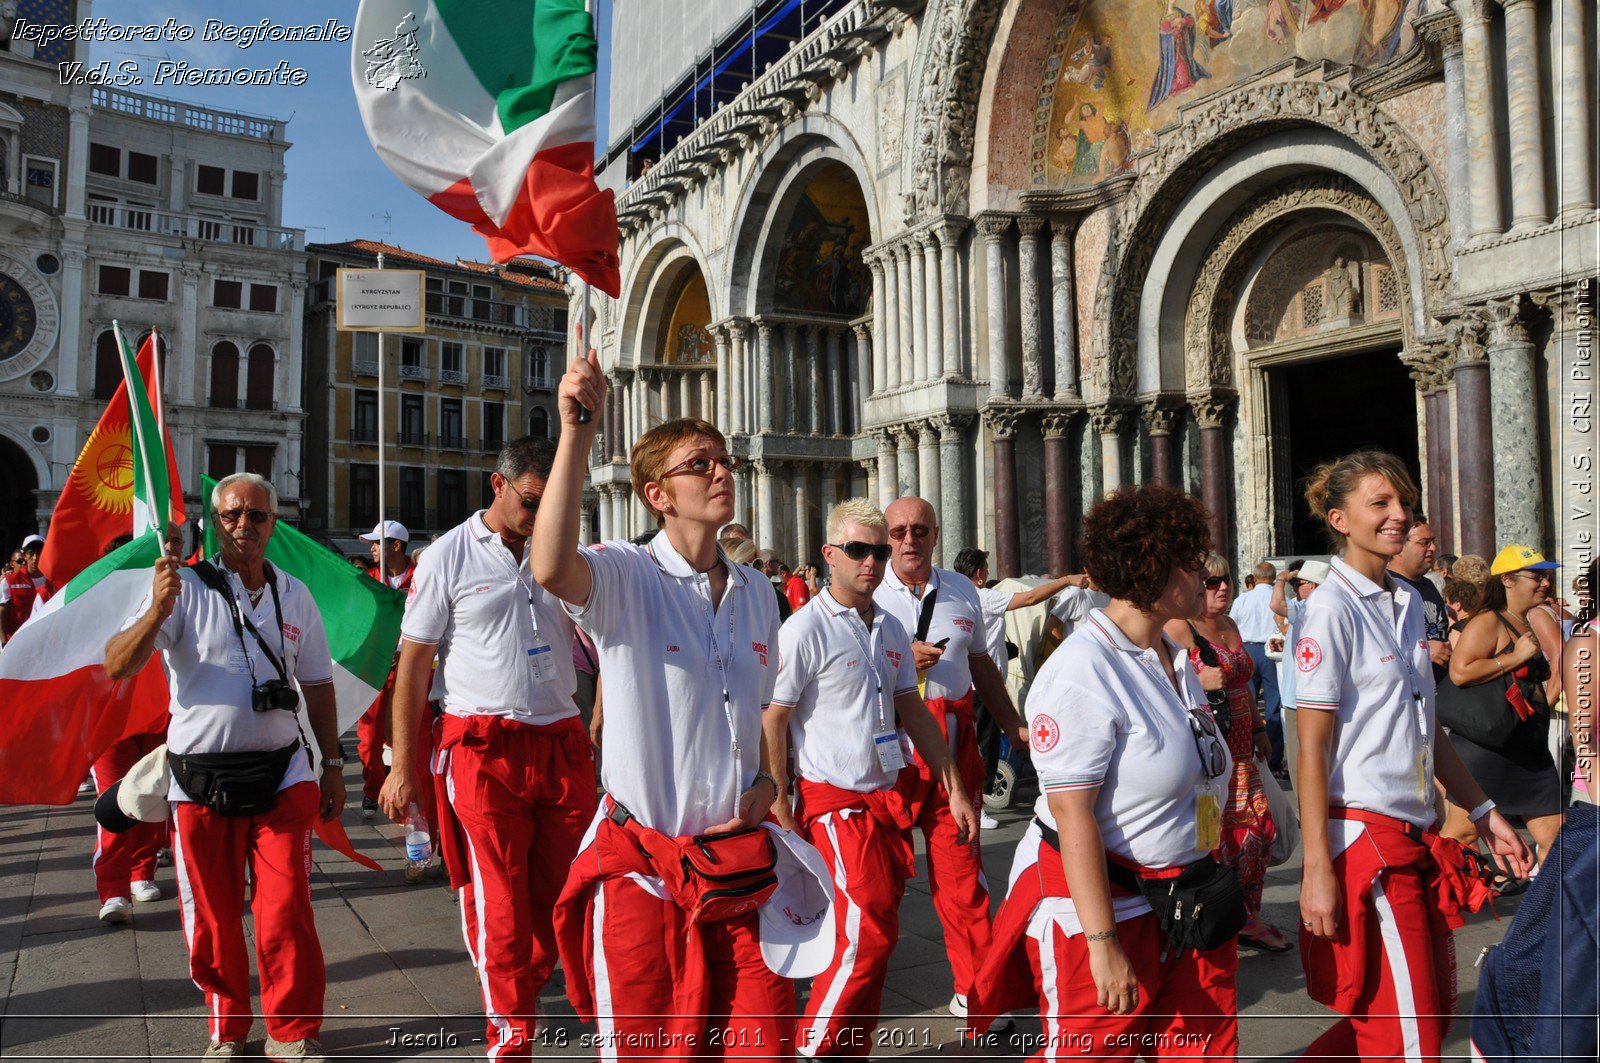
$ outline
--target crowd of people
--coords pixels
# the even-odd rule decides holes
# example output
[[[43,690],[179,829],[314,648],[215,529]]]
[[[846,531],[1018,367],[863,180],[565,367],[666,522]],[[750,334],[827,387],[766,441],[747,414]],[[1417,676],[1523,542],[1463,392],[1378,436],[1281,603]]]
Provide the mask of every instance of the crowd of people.
[[[389,681],[357,726],[363,813],[412,825],[422,815],[459,902],[466,953],[480,981],[491,1060],[532,1056],[540,993],[560,961],[575,1012],[596,1025],[600,1056],[867,1057],[920,831],[950,972],[950,1010],[982,1035],[1037,1007],[1048,1060],[1069,1045],[1092,1054],[1239,1055],[1238,949],[1300,953],[1310,996],[1345,1017],[1310,1047],[1307,1058],[1437,1058],[1455,1002],[1450,928],[1487,896],[1524,885],[1554,841],[1567,795],[1595,795],[1592,670],[1574,669],[1571,647],[1593,643],[1593,597],[1571,616],[1552,594],[1555,563],[1518,544],[1493,558],[1440,558],[1410,473],[1392,454],[1361,450],[1317,469],[1304,488],[1334,556],[1258,566],[1240,597],[1197,499],[1162,485],[1123,488],[1096,502],[1080,527],[1083,570],[1016,591],[989,586],[986,554],[967,549],[939,568],[937,512],[922,498],[841,501],[827,513],[821,567],[786,563],[733,523],[736,458],[714,424],[681,418],[646,431],[631,450],[632,487],[660,528],[634,542],[579,543],[580,502],[605,381],[592,356],[575,360],[559,385],[561,439],[518,439],[499,454],[487,507],[412,556],[409,530],[390,520],[372,529],[373,576],[407,597]],[[107,673],[128,678],[159,653],[172,689],[163,781],[191,972],[209,1010],[206,1059],[239,1058],[254,1018],[243,917],[248,888],[270,1058],[317,1060],[326,975],[309,897],[312,824],[341,816],[346,796],[326,632],[307,587],[264,559],[278,516],[271,483],[236,473],[211,493],[221,552],[194,565],[159,559],[148,598],[105,649]],[[981,799],[1002,740],[1030,756],[1041,790],[996,914],[981,860]],[[153,870],[168,827],[100,835],[94,867],[106,922],[126,920],[130,902],[160,897]],[[1283,830],[1268,794],[1292,791],[1303,858],[1297,936],[1263,918],[1262,887]],[[1007,687],[1006,613],[1051,604],[1031,687],[1020,711]],[[5,577],[6,614],[49,596],[30,541]],[[158,733],[119,743],[94,769],[100,791],[128,774],[164,739]],[[301,719],[325,755],[313,764]]]

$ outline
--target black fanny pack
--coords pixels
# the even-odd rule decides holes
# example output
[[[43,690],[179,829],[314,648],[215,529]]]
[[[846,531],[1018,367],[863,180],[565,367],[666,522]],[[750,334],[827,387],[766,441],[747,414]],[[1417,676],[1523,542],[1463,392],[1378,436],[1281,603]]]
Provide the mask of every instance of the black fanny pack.
[[[293,758],[300,747],[298,741],[276,750],[182,755],[169,753],[168,760],[173,776],[184,793],[194,801],[224,816],[243,817],[264,814],[276,806],[279,788]]]
[[[1208,951],[1221,946],[1237,936],[1246,923],[1244,897],[1237,869],[1207,856],[1183,868],[1182,874],[1171,878],[1146,878],[1107,857],[1108,880],[1126,891],[1141,894],[1150,905],[1157,918],[1164,944],[1162,960],[1185,950]],[[1045,840],[1059,852],[1060,844],[1057,830],[1036,819]]]

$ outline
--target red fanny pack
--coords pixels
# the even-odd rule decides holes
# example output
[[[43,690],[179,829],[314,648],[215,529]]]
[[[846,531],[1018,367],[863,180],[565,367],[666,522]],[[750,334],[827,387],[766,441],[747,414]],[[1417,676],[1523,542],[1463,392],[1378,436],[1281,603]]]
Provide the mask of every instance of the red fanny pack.
[[[611,799],[607,817],[629,833],[664,882],[675,903],[687,913],[691,924],[724,920],[753,911],[774,893],[778,885],[775,847],[769,832],[762,827],[686,837],[672,837],[642,825],[620,804]]]

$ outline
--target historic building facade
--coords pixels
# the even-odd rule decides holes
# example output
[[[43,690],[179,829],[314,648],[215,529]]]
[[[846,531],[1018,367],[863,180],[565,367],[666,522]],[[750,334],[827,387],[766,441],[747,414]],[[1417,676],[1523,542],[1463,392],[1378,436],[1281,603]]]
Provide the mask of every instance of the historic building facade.
[[[556,422],[554,387],[566,362],[567,289],[546,264],[520,259],[504,268],[468,261],[447,262],[370,240],[310,246],[312,284],[306,310],[307,449],[321,458],[307,469],[309,506],[304,528],[350,554],[367,553],[356,537],[373,529],[379,515],[379,403],[383,409],[385,516],[405,523],[416,544],[457,524],[486,502],[488,476],[505,441],[529,434],[550,437]],[[425,270],[427,333],[385,335],[383,382],[380,391],[378,335],[336,331],[336,273],[340,267],[373,269],[381,252],[386,268]]]
[[[594,477],[604,535],[644,531],[645,513],[627,490],[626,447],[648,425],[683,412],[711,415],[751,463],[740,487],[740,517],[783,554],[815,558],[827,504],[848,493],[927,496],[940,511],[946,559],[967,543],[991,548],[997,574],[1072,568],[1076,521],[1097,496],[1121,484],[1157,480],[1197,492],[1215,513],[1217,541],[1234,560],[1324,551],[1297,488],[1314,463],[1363,443],[1386,445],[1412,462],[1445,548],[1487,554],[1506,541],[1529,542],[1581,562],[1594,537],[1593,320],[1596,264],[1594,4],[1578,0],[1153,0],[810,0],[731,5],[710,54],[686,53],[676,81],[613,93],[637,112],[614,115],[600,180],[617,190],[624,235],[622,298],[596,300],[594,328],[613,388]],[[640,39],[675,6],[619,7],[613,40]]]

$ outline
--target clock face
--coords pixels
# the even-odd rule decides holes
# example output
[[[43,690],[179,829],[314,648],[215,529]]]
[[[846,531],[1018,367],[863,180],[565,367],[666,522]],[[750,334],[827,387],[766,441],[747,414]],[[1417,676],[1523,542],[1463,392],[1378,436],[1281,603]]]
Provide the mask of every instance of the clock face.
[[[38,326],[38,321],[34,301],[27,291],[15,280],[4,273],[0,273],[0,364],[9,360],[24,352],[33,338]]]

